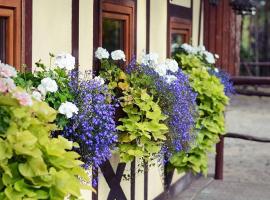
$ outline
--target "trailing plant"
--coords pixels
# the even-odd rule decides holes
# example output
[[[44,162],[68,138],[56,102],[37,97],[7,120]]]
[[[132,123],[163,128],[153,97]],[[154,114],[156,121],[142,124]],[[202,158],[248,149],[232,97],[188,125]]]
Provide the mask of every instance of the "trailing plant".
[[[104,84],[104,80],[100,77],[96,77],[93,79],[89,79],[89,73],[80,76],[78,72],[74,71],[71,74],[71,81],[69,84],[72,93],[76,95],[75,103],[79,109],[78,114],[72,117],[63,131],[63,136],[73,141],[76,141],[81,147],[75,150],[81,155],[87,169],[90,165],[96,168],[111,156],[111,151],[114,147],[117,140],[116,127],[114,119],[115,109],[114,96],[109,93],[107,85]]]
[[[196,173],[201,172],[206,175],[208,166],[208,155],[209,151],[213,151],[214,144],[216,144],[219,140],[220,135],[224,134],[225,129],[224,114],[225,108],[228,103],[228,98],[224,92],[224,86],[216,76],[209,73],[208,68],[214,68],[213,54],[212,57],[208,51],[207,53],[203,47],[195,48],[185,44],[182,47],[182,51],[175,55],[175,58],[185,73],[189,75],[190,83],[194,91],[198,93],[196,101],[199,114],[196,123],[196,127],[199,132],[196,138],[196,141],[194,145],[188,153],[182,152],[174,154],[170,161],[171,164],[180,171],[188,171],[190,170]],[[209,55],[209,59],[206,59],[205,55]]]
[[[162,112],[158,104],[158,100],[155,100],[149,91],[145,87],[138,87],[130,75],[126,73],[121,69],[125,56],[123,52],[118,50],[111,53],[111,61],[109,58],[109,53],[104,49],[100,47],[97,50],[95,54],[97,58],[101,60],[101,67],[100,76],[105,79],[111,92],[116,96],[121,106],[121,110],[118,110],[118,114],[117,119],[119,124],[117,128],[119,132],[118,144],[117,145],[120,155],[121,161],[126,162],[132,161],[136,157],[145,160],[151,159],[159,153],[163,144],[166,139],[167,127],[164,123],[166,117]]]
[[[79,160],[79,155],[72,151],[73,146],[78,146],[62,137],[54,138],[50,137],[51,131],[57,130],[57,126],[53,123],[58,113],[46,103],[34,100],[25,90],[16,87],[11,77],[5,77],[1,72],[10,70],[7,65],[0,63],[0,108],[1,113],[8,113],[7,117],[0,122],[0,199],[20,200],[21,199],[50,199],[61,200],[68,196],[72,199],[77,199],[81,196],[80,189],[84,188],[88,188],[80,183],[79,177],[87,180],[88,176],[80,166],[83,163]]]
[[[168,116],[165,122],[169,130],[167,135],[167,139],[162,148],[162,154],[165,154],[165,162],[167,162],[171,155],[176,152],[187,151],[195,137],[195,133],[194,129],[196,113],[195,105],[196,93],[192,91],[192,88],[190,87],[188,77],[179,68],[177,62],[171,59],[167,59],[162,63],[158,63],[157,58],[159,57],[154,53],[143,55],[142,63],[136,65],[131,63],[126,71],[130,72],[131,80],[139,87],[147,87],[154,97],[159,100],[158,103],[163,113]]]

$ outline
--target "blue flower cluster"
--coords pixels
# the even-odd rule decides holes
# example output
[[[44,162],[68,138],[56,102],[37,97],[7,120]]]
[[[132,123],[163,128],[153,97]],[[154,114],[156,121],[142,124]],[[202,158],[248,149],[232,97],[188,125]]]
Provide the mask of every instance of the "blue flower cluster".
[[[192,89],[189,84],[189,80],[188,76],[184,74],[182,70],[180,69],[175,73],[170,72],[170,75],[174,75],[178,79],[169,84],[164,77],[160,76],[152,69],[146,66],[143,66],[143,70],[147,75],[152,77],[154,86],[157,93],[157,97],[159,100],[159,104],[164,112],[168,117],[167,121],[167,125],[169,128],[169,135],[168,140],[163,149],[163,153],[166,153],[166,157],[170,157],[173,153],[181,151],[187,151],[190,146],[190,142],[192,142],[195,137],[194,131],[196,112],[196,99],[197,95]]]
[[[99,82],[92,79],[88,80],[78,80],[78,73],[72,71],[70,86],[75,97],[75,102],[74,102],[79,109],[79,113],[72,118],[68,126],[65,127],[63,131],[63,136],[79,144],[80,148],[77,149],[78,153],[82,156],[82,160],[85,164],[85,169],[90,166],[97,167],[103,163],[107,159],[111,156],[111,150],[117,141],[116,125],[114,120],[115,112],[115,105],[112,103],[113,99],[108,90],[106,85],[103,85]]]
[[[219,69],[218,71],[212,69],[208,71],[210,72],[209,73],[216,76],[216,77],[220,79],[221,83],[224,85],[224,89],[225,95],[229,97],[233,94],[235,94],[235,92],[234,88],[233,83],[230,78],[230,75],[224,71]]]

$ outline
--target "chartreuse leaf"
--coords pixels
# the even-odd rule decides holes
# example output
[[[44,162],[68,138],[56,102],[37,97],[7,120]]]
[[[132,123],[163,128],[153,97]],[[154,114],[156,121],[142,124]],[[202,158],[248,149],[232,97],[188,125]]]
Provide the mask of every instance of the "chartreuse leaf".
[[[122,162],[128,162],[132,160],[136,157],[138,158],[142,158],[146,160],[160,151],[162,145],[166,139],[166,134],[168,131],[168,129],[164,122],[166,116],[162,114],[161,110],[157,103],[153,101],[153,97],[148,94],[146,90],[141,89],[129,88],[129,90],[123,93],[126,96],[133,96],[129,99],[123,98],[124,103],[120,104],[123,106],[123,110],[126,114],[126,117],[118,119],[123,123],[116,128],[121,132],[119,136],[119,145],[120,157]],[[125,101],[132,99],[127,105]]]
[[[182,66],[185,73],[189,75],[190,83],[194,91],[198,92],[197,98],[199,115],[196,122],[196,128],[198,129],[198,133],[195,144],[192,147],[188,153],[177,153],[171,157],[170,163],[179,171],[184,171],[191,170],[196,173],[202,172],[203,174],[207,174],[207,170],[208,152],[212,151],[214,146],[219,140],[219,135],[223,134],[225,125],[224,115],[225,107],[228,102],[228,98],[224,92],[224,87],[216,76],[210,74],[205,68],[210,65],[204,61],[200,55],[194,55],[182,53],[178,53],[175,57],[179,64],[179,66]]]
[[[45,103],[33,101],[33,106],[22,106],[12,101],[8,104],[0,101],[0,107],[4,107],[10,115],[9,123],[6,130],[0,138],[0,198],[6,200],[14,200],[59,199],[63,200],[69,194],[71,199],[77,199],[81,196],[80,191],[81,188],[92,189],[84,186],[80,183],[79,177],[88,181],[88,177],[83,168],[80,167],[82,163],[79,159],[79,155],[72,151],[74,144],[62,137],[54,138],[50,137],[51,131],[56,130],[56,125],[52,123],[55,119],[57,112],[50,107]],[[0,99],[7,99],[2,98],[4,94],[0,93]]]

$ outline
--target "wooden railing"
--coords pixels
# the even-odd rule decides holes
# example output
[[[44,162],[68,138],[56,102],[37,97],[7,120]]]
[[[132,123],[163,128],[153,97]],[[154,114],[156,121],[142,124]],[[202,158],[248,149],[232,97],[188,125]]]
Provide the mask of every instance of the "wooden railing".
[[[245,134],[233,133],[226,133],[226,134],[220,137],[220,141],[216,146],[216,150],[215,171],[215,179],[222,180],[223,178],[224,153],[224,139],[225,137],[232,138],[241,139],[250,141],[266,143],[270,143],[270,138],[263,138]],[[270,77],[233,77],[232,80],[235,86],[239,85],[256,86],[262,86],[262,85],[266,86],[270,86]],[[270,97],[270,93],[266,92],[249,90],[241,89],[236,89],[236,93],[243,95],[250,96],[260,96]]]

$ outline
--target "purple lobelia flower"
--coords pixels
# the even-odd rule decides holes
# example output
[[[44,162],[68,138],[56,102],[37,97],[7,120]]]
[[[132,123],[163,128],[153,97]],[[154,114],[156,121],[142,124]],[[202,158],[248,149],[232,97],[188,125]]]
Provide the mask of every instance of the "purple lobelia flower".
[[[187,75],[185,75],[181,69],[178,69],[177,72],[167,72],[167,76],[159,76],[157,72],[153,68],[146,66],[142,65],[140,70],[149,77],[151,77],[152,82],[150,88],[154,88],[156,92],[155,96],[159,100],[159,104],[163,111],[168,117],[166,123],[169,128],[169,132],[168,139],[165,145],[162,149],[161,153],[166,155],[165,163],[173,153],[181,151],[188,151],[189,148],[195,137],[195,119],[197,114],[196,107],[196,98],[197,94],[194,92],[189,84],[189,79]],[[172,77],[174,78],[168,82],[168,77]]]
[[[225,95],[229,97],[234,94],[235,94],[235,92],[234,88],[233,83],[230,78],[230,75],[224,71],[220,69],[215,68],[217,69],[216,70],[212,69],[209,70],[209,73],[216,76],[216,77],[220,79],[221,83],[224,85],[224,89]]]
[[[107,159],[111,156],[111,150],[114,146],[117,140],[116,127],[114,119],[115,111],[115,106],[113,103],[113,98],[109,93],[106,85],[96,79],[79,79],[77,72],[74,71],[70,73],[71,78],[70,87],[75,97],[75,102],[74,102],[79,109],[79,113],[71,118],[70,124],[63,129],[63,136],[73,141],[78,143],[80,147],[75,150],[81,155],[86,169],[91,165],[95,168],[102,164]]]

